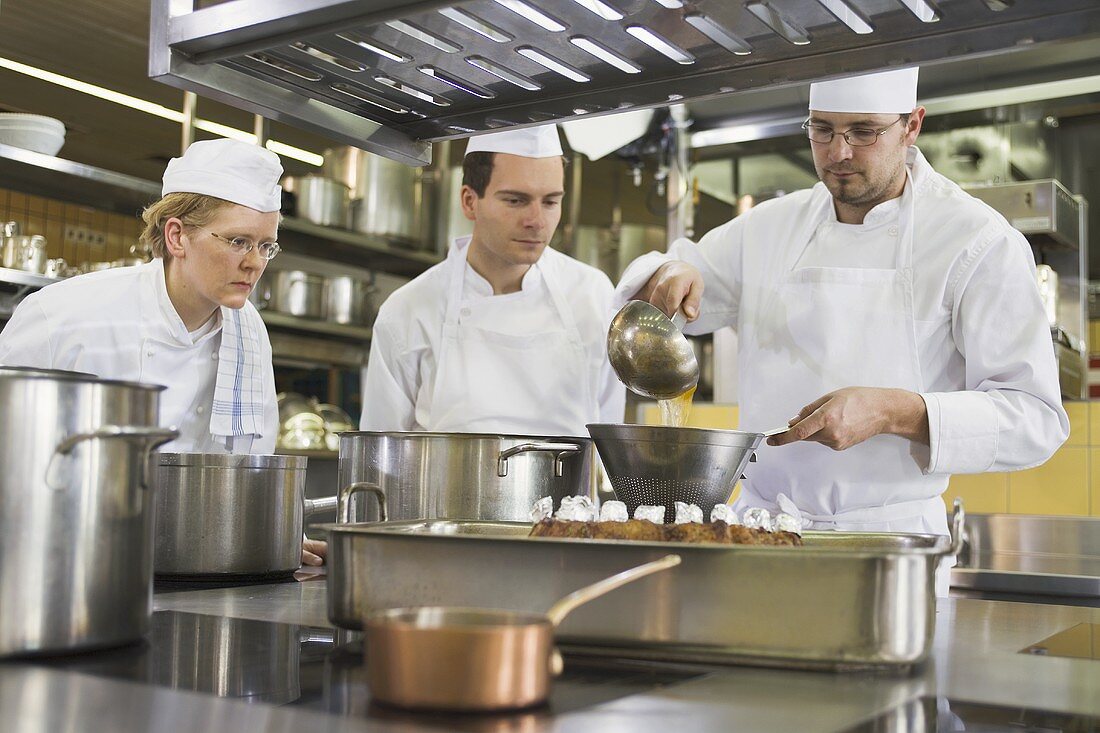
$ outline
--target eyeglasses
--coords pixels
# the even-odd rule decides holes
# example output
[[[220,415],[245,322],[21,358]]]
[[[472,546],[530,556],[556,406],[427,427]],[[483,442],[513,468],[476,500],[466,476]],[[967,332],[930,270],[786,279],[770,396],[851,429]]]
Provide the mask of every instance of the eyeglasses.
[[[903,120],[905,116],[900,116],[897,120],[880,129],[862,128],[853,128],[843,132],[836,132],[830,127],[814,124],[807,120],[801,126],[807,133],[809,140],[814,143],[823,144],[830,144],[836,135],[840,134],[848,145],[854,147],[862,147],[874,145],[883,134],[897,123]]]
[[[246,255],[255,248],[263,260],[273,260],[282,249],[276,241],[266,241],[257,245],[250,238],[244,237],[228,238],[201,227],[194,227],[206,232],[217,239],[228,244],[234,253],[242,256]]]

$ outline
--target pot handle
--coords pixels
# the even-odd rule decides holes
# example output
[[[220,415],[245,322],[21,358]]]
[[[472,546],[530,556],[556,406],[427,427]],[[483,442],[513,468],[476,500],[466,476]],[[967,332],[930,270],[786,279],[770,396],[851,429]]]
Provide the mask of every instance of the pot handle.
[[[350,523],[350,510],[349,499],[354,493],[365,492],[372,494],[376,499],[378,503],[380,521],[387,522],[386,497],[384,490],[377,485],[369,482],[355,482],[342,488],[338,496],[338,523],[345,524]]]
[[[317,499],[304,499],[304,515],[309,516],[318,513],[338,509],[339,505],[339,497],[334,496]]]
[[[944,554],[959,555],[962,550],[964,543],[968,541],[968,537],[965,524],[965,511],[963,501],[961,497],[955,497],[953,504],[953,511],[951,533],[950,532],[951,542]]]
[[[559,477],[563,476],[564,470],[562,456],[567,453],[573,454],[581,452],[581,446],[571,443],[537,442],[531,442],[518,445],[499,452],[497,467],[497,477],[506,477],[508,473],[508,459],[515,455],[526,452],[537,451],[553,452],[555,456],[555,475]]]
[[[99,439],[120,439],[128,441],[145,443],[141,484],[141,488],[147,489],[149,485],[148,465],[150,452],[156,447],[179,437],[179,431],[173,427],[167,428],[154,427],[105,425],[91,432],[74,434],[64,439],[56,446],[48,464],[45,478],[48,487],[57,491],[67,487],[56,484],[52,479],[55,473],[53,469],[57,456],[67,456],[81,442]]]

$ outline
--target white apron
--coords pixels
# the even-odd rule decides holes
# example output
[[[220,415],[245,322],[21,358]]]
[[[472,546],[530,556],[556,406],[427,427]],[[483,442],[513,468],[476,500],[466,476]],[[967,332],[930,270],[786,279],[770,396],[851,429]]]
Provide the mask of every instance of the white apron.
[[[914,188],[907,170],[907,182],[900,202],[895,269],[794,267],[828,213],[833,200],[824,187],[816,189],[807,207],[808,215],[790,246],[775,256],[783,258],[771,271],[774,283],[760,283],[764,296],[753,314],[754,325],[739,347],[743,374],[741,424],[750,429],[764,429],[784,424],[805,405],[829,392],[848,386],[890,387],[920,392],[924,389],[917,353],[913,298],[913,232]],[[762,446],[757,463],[750,467],[738,505],[775,507],[779,493],[787,494],[817,529],[947,533],[945,508],[939,496],[945,488],[946,477],[924,475],[912,442],[899,436],[879,435],[841,452],[810,441],[779,447]]]
[[[560,327],[551,331],[517,336],[493,329],[491,297],[463,304],[462,297],[469,242],[460,238],[448,253],[448,275],[446,312],[426,431],[508,433],[538,435],[587,436],[586,423],[598,421],[598,411],[593,412],[592,387],[581,337],[554,268],[544,253],[536,265],[552,301]],[[464,309],[469,317],[460,318]]]

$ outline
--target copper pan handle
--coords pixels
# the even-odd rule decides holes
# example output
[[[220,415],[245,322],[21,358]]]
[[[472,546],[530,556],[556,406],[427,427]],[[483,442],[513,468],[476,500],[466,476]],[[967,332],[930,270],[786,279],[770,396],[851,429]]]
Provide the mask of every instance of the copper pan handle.
[[[659,559],[624,571],[605,579],[576,590],[553,604],[546,614],[555,629],[566,616],[576,608],[626,584],[651,574],[671,568],[681,563],[681,557],[675,554],[671,554]]]

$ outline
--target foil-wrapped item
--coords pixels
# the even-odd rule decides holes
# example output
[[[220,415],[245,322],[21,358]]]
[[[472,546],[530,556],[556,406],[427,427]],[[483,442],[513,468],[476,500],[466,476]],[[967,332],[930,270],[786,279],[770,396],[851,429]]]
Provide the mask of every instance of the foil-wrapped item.
[[[599,521],[606,522],[624,522],[628,520],[629,516],[627,507],[624,502],[612,500],[603,503],[600,509]]]
[[[745,527],[752,529],[762,529],[766,531],[773,531],[773,523],[771,513],[765,508],[754,507],[746,510],[742,517],[742,522]]]
[[[701,524],[703,521],[702,509],[696,505],[678,501],[674,503],[675,513],[675,524],[697,523]]]
[[[634,515],[634,520],[646,520],[658,524],[663,524],[665,515],[665,506],[659,506],[639,505],[635,510]]]
[[[529,513],[529,517],[532,522],[536,523],[549,518],[553,515],[553,498],[550,496],[546,496],[537,500],[533,505]]]
[[[775,515],[774,526],[775,531],[779,531],[790,532],[801,536],[802,532],[802,522],[801,518],[782,512]]]
[[[730,504],[719,503],[715,505],[711,513],[710,522],[723,522],[729,525],[736,525],[740,523],[736,512]]]
[[[587,496],[567,496],[562,499],[561,504],[555,517],[561,520],[567,520],[584,522],[595,521],[597,514],[596,510],[591,501]]]

